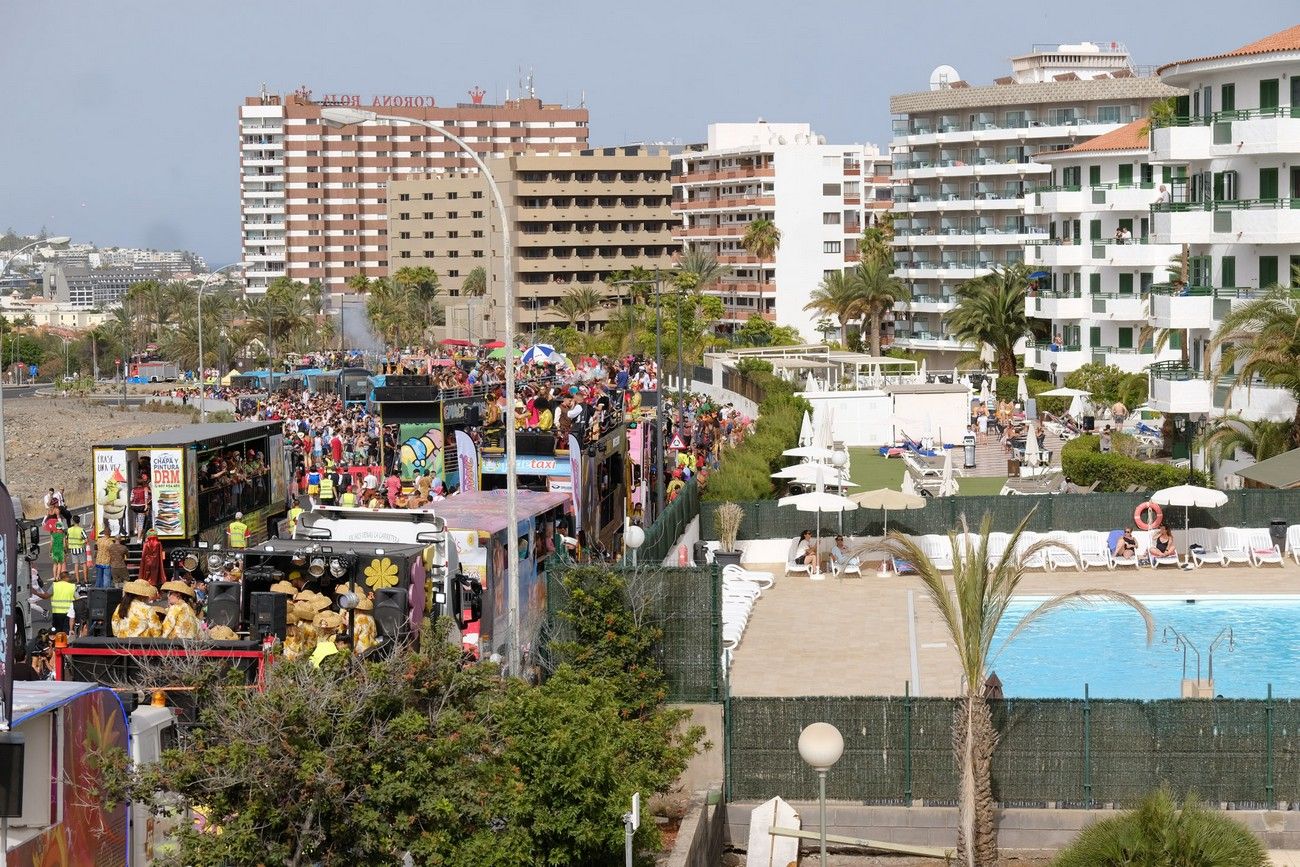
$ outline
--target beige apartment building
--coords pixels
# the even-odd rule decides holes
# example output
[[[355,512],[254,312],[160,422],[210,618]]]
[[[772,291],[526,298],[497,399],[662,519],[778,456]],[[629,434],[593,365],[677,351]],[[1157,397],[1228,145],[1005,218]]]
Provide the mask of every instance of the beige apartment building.
[[[567,323],[552,308],[569,290],[591,288],[605,297],[605,304],[575,324],[582,330],[597,330],[628,297],[627,288],[606,286],[612,275],[636,268],[670,270],[680,247],[674,239],[675,219],[671,209],[670,157],[667,150],[630,147],[589,150],[575,155],[529,154],[507,157],[503,170],[493,169],[508,211],[516,301],[516,329],[525,332]],[[485,179],[473,174],[434,174],[390,182],[388,196],[390,273],[404,266],[427,266],[437,271],[447,297],[449,336],[477,339],[502,336],[504,292],[500,232]],[[486,268],[488,291],[484,300],[466,298],[462,290],[464,280],[477,265]]]

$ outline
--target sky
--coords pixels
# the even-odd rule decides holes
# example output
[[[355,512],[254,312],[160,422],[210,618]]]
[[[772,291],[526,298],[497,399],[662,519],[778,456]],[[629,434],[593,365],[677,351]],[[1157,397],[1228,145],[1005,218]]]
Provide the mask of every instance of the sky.
[[[519,69],[533,73],[537,95],[547,102],[587,103],[593,146],[641,141],[703,141],[710,121],[806,121],[833,143],[872,141],[887,149],[890,129],[889,94],[925,89],[931,69],[945,62],[975,85],[1009,73],[1008,58],[1040,43],[1119,41],[1127,45],[1136,64],[1155,64],[1233,49],[1296,23],[1296,0],[1069,3],[932,0],[927,3],[705,0],[698,3],[481,0],[451,4],[437,0],[216,0],[50,0],[34,3],[0,0],[0,76],[5,121],[0,137],[0,229],[68,235],[98,244],[192,249],[216,266],[239,258],[238,106],[264,83],[274,92],[289,92],[304,84],[316,93],[430,94],[443,105],[468,100],[467,90],[480,85],[491,103],[518,93]]]

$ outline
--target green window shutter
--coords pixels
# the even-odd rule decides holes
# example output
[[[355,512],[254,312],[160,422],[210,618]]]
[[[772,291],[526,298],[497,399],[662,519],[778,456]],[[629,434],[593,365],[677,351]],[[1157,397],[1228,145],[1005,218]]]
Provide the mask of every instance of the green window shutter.
[[[1262,200],[1276,200],[1278,197],[1278,169],[1275,167],[1259,169],[1259,194],[1258,198]]]
[[[1161,173],[1162,183],[1168,184],[1172,182],[1173,176],[1172,166],[1165,165],[1161,167]]]
[[[1261,110],[1276,109],[1279,104],[1279,79],[1267,79],[1260,81],[1259,88],[1259,101]]]
[[[1101,346],[1101,328],[1097,326],[1094,326],[1089,328],[1089,348],[1097,348]]]
[[[1089,166],[1089,186],[1099,186],[1101,183],[1101,165]]]
[[[1134,330],[1131,326],[1118,329],[1118,347],[1121,349],[1132,349],[1134,341]]]
[[[1230,83],[1221,85],[1220,105],[1221,111],[1231,111],[1235,109],[1235,84]]]
[[[1258,262],[1259,287],[1265,289],[1278,283],[1278,256],[1260,256]]]
[[[1224,195],[1223,172],[1215,172],[1213,175],[1213,199],[1216,201],[1224,201]]]
[[[1090,234],[1090,240],[1100,240],[1102,237],[1101,224],[1101,220],[1089,220]]]
[[[1133,292],[1133,274],[1129,273],[1122,273],[1118,275],[1118,281],[1119,293],[1122,295],[1131,295]]]
[[[1101,292],[1101,275],[1098,273],[1089,274],[1089,290],[1090,294],[1097,294]]]
[[[1300,271],[1296,270],[1300,268],[1300,255],[1290,255],[1289,263],[1290,267],[1288,274],[1288,285],[1293,288],[1300,285]]]
[[[1119,186],[1131,186],[1133,181],[1133,164],[1122,164],[1119,167],[1118,180]]]
[[[1170,330],[1168,333],[1167,348],[1180,350],[1182,347],[1182,337],[1183,335],[1181,330]]]
[[[1230,288],[1236,286],[1235,265],[1235,256],[1223,256],[1221,262],[1221,286]]]

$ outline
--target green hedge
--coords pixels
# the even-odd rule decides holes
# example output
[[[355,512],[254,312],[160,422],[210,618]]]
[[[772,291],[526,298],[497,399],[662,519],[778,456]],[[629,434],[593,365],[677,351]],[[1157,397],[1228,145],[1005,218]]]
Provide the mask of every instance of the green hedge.
[[[763,398],[759,405],[755,430],[737,446],[723,450],[718,469],[709,475],[703,494],[704,500],[741,502],[769,498],[775,493],[770,474],[784,467],[787,461],[782,452],[797,445],[803,414],[811,409],[810,403],[795,395],[793,385],[767,372],[756,370],[748,374],[763,391]]]
[[[1188,471],[1166,464],[1156,464],[1115,452],[1104,454],[1100,453],[1100,439],[1095,434],[1079,437],[1067,443],[1061,450],[1061,463],[1066,477],[1079,486],[1100,482],[1097,490],[1103,492],[1122,492],[1132,485],[1139,485],[1145,490],[1153,490],[1185,484],[1188,480]],[[1194,472],[1193,479],[1196,484],[1207,485],[1208,481],[1204,473]]]
[[[1036,377],[1036,371],[1026,376],[1026,388],[1030,397],[1038,400],[1038,410],[1059,414],[1064,412],[1069,406],[1070,400],[1066,398],[1038,398],[1039,393],[1050,390],[1054,387],[1050,381]],[[999,376],[996,387],[996,400],[1001,401],[1016,401],[1018,381],[1016,376]]]

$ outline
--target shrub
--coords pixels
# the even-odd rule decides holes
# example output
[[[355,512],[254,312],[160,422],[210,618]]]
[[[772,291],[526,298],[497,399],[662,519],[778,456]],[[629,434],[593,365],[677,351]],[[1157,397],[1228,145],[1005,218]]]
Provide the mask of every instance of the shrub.
[[[760,386],[764,396],[758,407],[758,416],[754,430],[736,447],[723,450],[717,471],[711,474],[702,496],[705,500],[742,502],[773,497],[774,488],[770,474],[784,466],[783,451],[796,445],[804,413],[810,410],[809,402],[795,395],[795,386],[758,367],[751,367],[750,378]]]
[[[1145,490],[1153,490],[1187,483],[1187,471],[1171,465],[1152,463],[1114,451],[1106,454],[1100,453],[1100,438],[1094,435],[1080,436],[1069,442],[1061,450],[1062,467],[1067,477],[1077,485],[1089,485],[1095,482],[1100,482],[1097,490],[1103,492],[1123,492],[1132,485],[1138,485]],[[1194,484],[1207,485],[1208,481],[1204,473],[1194,472],[1193,477]]]
[[[1067,410],[1070,402],[1067,398],[1037,398],[1040,393],[1054,388],[1053,384],[1048,380],[1029,375],[1026,379],[1026,388],[1030,398],[1037,399],[1039,410],[1059,414]],[[999,376],[996,387],[996,400],[1001,401],[1015,401],[1017,393],[1017,377]]]

